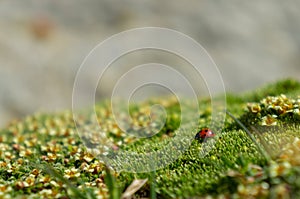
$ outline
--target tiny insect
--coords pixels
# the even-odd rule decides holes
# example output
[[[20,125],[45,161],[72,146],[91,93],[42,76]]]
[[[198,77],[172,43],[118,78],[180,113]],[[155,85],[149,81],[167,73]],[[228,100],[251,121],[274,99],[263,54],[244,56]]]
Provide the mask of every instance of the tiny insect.
[[[203,140],[207,137],[208,138],[214,137],[216,135],[208,128],[203,128],[198,132],[197,133],[195,136],[195,139],[200,140],[198,139]]]

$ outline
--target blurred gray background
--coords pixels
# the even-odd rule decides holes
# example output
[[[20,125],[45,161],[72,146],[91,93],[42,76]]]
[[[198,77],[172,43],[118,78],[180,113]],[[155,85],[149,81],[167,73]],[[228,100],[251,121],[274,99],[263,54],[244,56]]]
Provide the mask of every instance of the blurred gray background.
[[[216,1],[208,0],[204,1],[194,0],[186,1],[164,0],[158,1],[146,0],[15,0],[0,0],[0,126],[4,126],[10,119],[21,118],[36,111],[54,111],[71,108],[71,100],[74,79],[77,70],[90,50],[109,36],[128,29],[147,26],[156,26],[174,29],[192,37],[204,47],[215,61],[221,72],[227,91],[239,92],[255,88],[264,83],[287,77],[293,77],[300,80],[300,1],[285,0],[255,1]]]

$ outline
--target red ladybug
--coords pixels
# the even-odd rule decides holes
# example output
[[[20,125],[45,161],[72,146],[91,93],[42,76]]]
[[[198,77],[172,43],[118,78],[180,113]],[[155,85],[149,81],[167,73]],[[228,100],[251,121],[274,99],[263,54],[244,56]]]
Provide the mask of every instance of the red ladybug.
[[[216,135],[208,128],[203,128],[196,134],[195,139],[199,139],[203,140],[207,137],[208,138],[213,137]]]

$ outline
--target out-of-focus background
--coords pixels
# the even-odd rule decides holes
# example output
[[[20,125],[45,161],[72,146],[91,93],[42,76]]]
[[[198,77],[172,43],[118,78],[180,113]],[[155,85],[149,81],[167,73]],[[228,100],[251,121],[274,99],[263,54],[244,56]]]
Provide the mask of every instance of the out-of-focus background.
[[[227,91],[238,92],[255,88],[264,83],[287,77],[293,77],[300,80],[300,1],[285,0],[253,1],[215,1],[207,0],[203,1],[195,0],[186,1],[164,0],[160,1],[146,0],[50,0],[1,0],[0,5],[0,126],[4,125],[13,118],[21,118],[36,111],[53,111],[71,108],[71,100],[74,78],[79,67],[87,54],[100,42],[112,35],[128,29],[149,26],[156,26],[174,29],[184,33],[193,38],[205,48],[217,64],[223,78]]]

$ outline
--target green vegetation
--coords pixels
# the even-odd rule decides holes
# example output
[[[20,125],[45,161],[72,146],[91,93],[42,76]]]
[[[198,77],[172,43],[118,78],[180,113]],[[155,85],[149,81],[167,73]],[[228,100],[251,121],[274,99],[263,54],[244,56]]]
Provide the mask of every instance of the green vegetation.
[[[55,114],[37,114],[27,117],[21,121],[13,121],[4,129],[0,133],[0,198],[14,198],[18,197],[33,198],[119,198],[135,179],[148,179],[144,186],[136,190],[135,197],[162,198],[218,197],[239,198],[300,198],[300,191],[300,115],[299,111],[300,101],[300,83],[293,80],[285,80],[267,85],[258,90],[240,95],[227,94],[227,110],[246,126],[255,140],[253,141],[241,126],[230,117],[227,117],[222,132],[215,140],[214,146],[206,156],[202,157],[200,152],[205,144],[194,139],[189,147],[181,153],[177,160],[165,167],[152,172],[144,173],[115,172],[105,166],[101,158],[94,157],[89,148],[84,146],[76,130],[71,110]],[[149,152],[159,150],[167,143],[176,136],[176,130],[180,123],[180,108],[178,103],[174,98],[166,99],[150,100],[144,103],[132,105],[130,109],[133,124],[145,127],[144,132],[152,132],[148,128],[150,120],[144,115],[150,113],[150,106],[157,103],[163,104],[168,114],[165,124],[158,134],[149,138],[138,139],[123,132],[114,121],[108,102],[101,102],[96,108],[98,122],[95,123],[88,111],[84,113],[79,122],[87,134],[90,146],[96,143],[104,144],[110,147],[108,151],[104,148],[99,148],[103,152],[107,152],[106,158],[120,150],[135,151],[145,154]],[[210,125],[211,102],[206,99],[200,99],[200,116],[197,128],[185,132],[192,140],[199,129]],[[170,150],[170,154],[181,147],[180,143]],[[94,125],[101,125],[100,132]],[[263,150],[268,157],[264,156],[259,149]],[[207,145],[212,140],[207,140]]]

